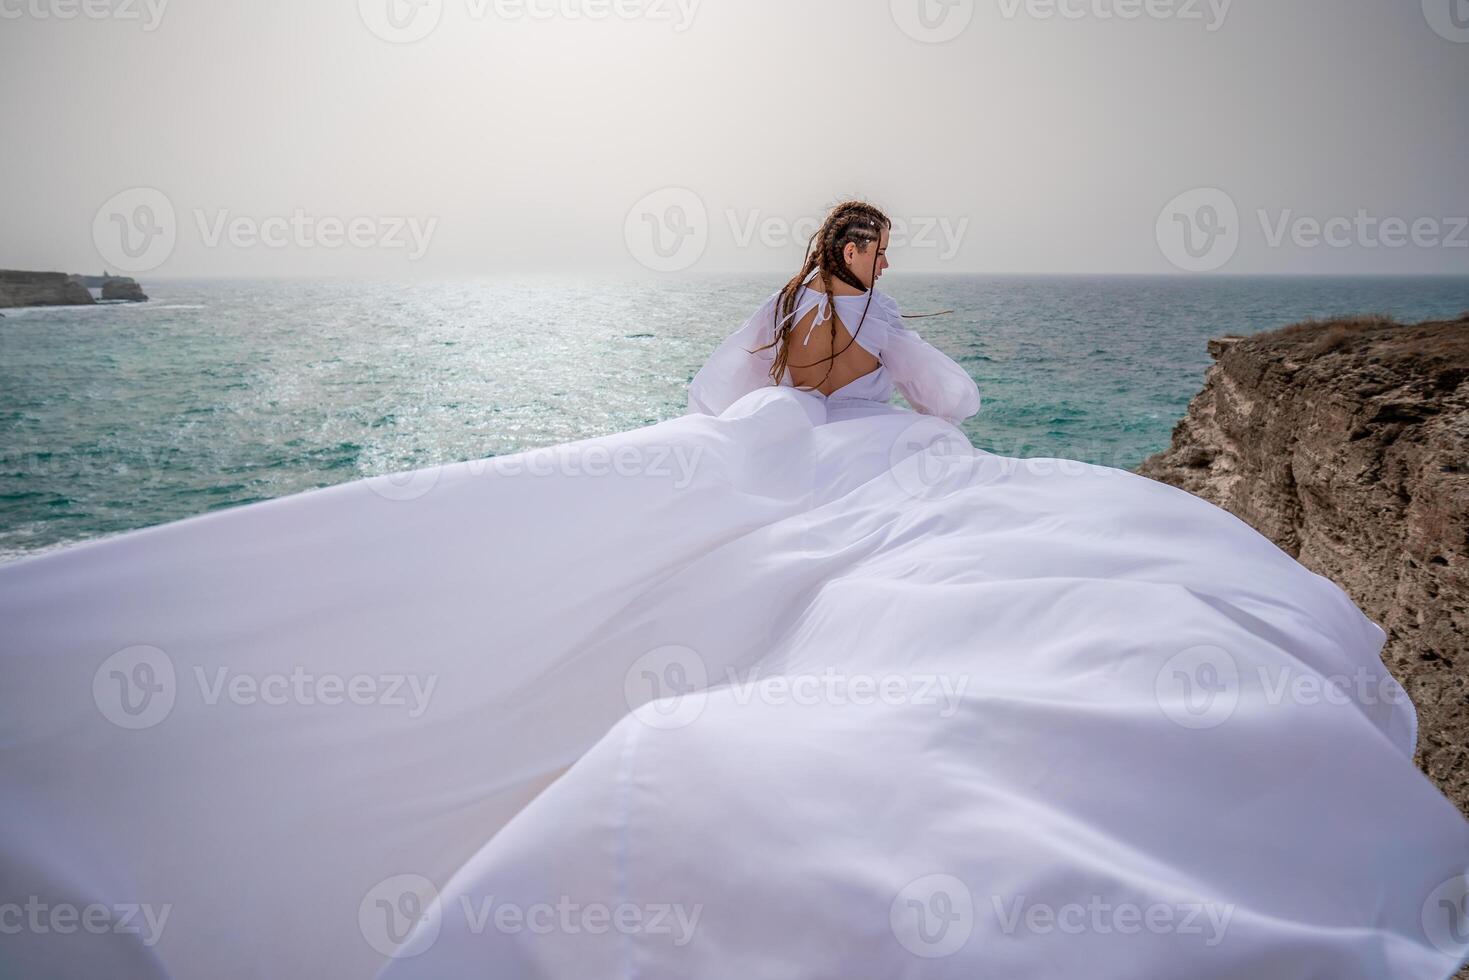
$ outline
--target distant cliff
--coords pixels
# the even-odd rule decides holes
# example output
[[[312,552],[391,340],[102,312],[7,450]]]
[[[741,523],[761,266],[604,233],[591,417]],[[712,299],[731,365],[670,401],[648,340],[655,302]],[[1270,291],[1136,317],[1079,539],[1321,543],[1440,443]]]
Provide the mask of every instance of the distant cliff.
[[[101,287],[103,300],[140,302],[148,299],[136,281],[128,277],[103,275],[99,277],[74,275],[58,272],[36,272],[12,270],[0,270],[0,307],[52,306],[57,305],[92,305],[95,301],[88,287],[93,285]]]
[[[101,289],[101,299],[105,301],[140,302],[147,301],[147,296],[136,281],[127,277],[111,277],[104,280]]]
[[[58,272],[28,272],[9,270],[0,270],[0,307],[13,307],[59,305],[87,305],[95,302],[86,287],[66,274]]]
[[[1469,814],[1469,474],[1469,318],[1469,312],[1454,321],[1403,325],[1379,316],[1298,323],[1269,333],[1209,341],[1215,362],[1206,373],[1204,386],[1173,430],[1171,447],[1145,461],[1136,472],[1200,495],[1252,525],[1308,568],[1338,583],[1388,635],[1382,659],[1417,703],[1421,719],[1417,762],[1450,798]]]

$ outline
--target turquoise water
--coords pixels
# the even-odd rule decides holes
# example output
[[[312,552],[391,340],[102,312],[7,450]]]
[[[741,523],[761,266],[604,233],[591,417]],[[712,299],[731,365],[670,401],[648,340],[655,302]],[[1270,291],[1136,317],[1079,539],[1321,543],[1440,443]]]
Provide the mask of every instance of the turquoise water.
[[[6,311],[0,336],[0,560],[221,508],[434,463],[495,455],[642,426],[682,414],[687,382],[716,341],[738,325],[779,282],[767,277],[633,281],[587,278],[404,284],[343,281],[148,281],[148,305]],[[1225,332],[1250,334],[1308,316],[1379,312],[1407,320],[1453,317],[1469,309],[1469,278],[1021,277],[928,277],[893,274],[882,282],[908,313],[954,308],[954,315],[910,322],[968,369],[980,384],[985,407],[965,428],[974,444],[1006,456],[1062,456],[1130,469],[1164,445],[1209,365],[1204,341]]]

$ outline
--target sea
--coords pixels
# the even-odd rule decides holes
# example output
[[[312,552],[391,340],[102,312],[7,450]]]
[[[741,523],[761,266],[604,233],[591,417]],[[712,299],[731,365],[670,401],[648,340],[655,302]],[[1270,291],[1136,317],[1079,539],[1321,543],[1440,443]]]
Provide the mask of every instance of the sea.
[[[687,383],[717,341],[739,326],[781,282],[777,275],[650,279],[546,276],[437,282],[331,280],[142,280],[152,300],[142,304],[0,310],[0,562],[79,542],[352,480],[452,461],[483,458],[646,426],[684,413]],[[922,276],[887,275],[881,283],[907,313],[954,312],[907,322],[970,371],[981,389],[983,410],[963,426],[973,445],[1005,456],[1069,458],[1130,470],[1164,447],[1210,364],[1205,341],[1226,333],[1247,335],[1313,317],[1381,312],[1405,322],[1456,317],[1469,310],[1469,277]]]

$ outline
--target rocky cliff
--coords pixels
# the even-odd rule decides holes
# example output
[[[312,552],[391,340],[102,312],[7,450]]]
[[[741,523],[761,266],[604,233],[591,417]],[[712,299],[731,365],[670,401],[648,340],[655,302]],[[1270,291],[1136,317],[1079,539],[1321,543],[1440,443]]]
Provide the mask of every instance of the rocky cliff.
[[[1173,430],[1171,447],[1144,462],[1136,472],[1200,495],[1250,524],[1307,567],[1337,582],[1388,635],[1382,659],[1412,696],[1421,716],[1417,763],[1445,793],[1469,814],[1469,316],[1468,312],[1455,321],[1403,325],[1381,316],[1306,322],[1243,338],[1230,336],[1208,342],[1214,359],[1201,390]]]
[[[0,270],[0,307],[13,307],[67,305],[92,305],[95,301],[88,287],[100,288],[102,301],[142,302],[148,299],[137,282],[130,277],[106,275],[100,276],[72,275],[56,272],[36,272],[13,270]]]
[[[128,277],[111,277],[104,280],[101,289],[101,299],[108,301],[139,302],[147,301],[147,296],[136,281]]]
[[[60,272],[33,272],[10,270],[0,270],[0,307],[13,307],[59,305],[88,305],[94,302],[88,289],[72,277]]]

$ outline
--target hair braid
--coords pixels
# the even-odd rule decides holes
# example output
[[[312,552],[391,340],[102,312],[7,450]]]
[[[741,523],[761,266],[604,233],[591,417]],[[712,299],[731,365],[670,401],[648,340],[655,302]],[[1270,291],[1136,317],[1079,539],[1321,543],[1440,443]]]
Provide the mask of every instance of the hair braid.
[[[891,221],[876,207],[860,201],[846,201],[834,206],[808,242],[807,253],[800,272],[781,289],[776,306],[776,330],[772,342],[757,349],[777,348],[770,374],[773,384],[781,384],[789,367],[813,367],[825,361],[828,365],[826,374],[818,384],[799,386],[805,388],[819,388],[831,374],[836,358],[855,342],[870,308],[872,292],[848,267],[844,255],[846,244],[855,243],[861,252],[880,240],[883,227],[891,227]],[[813,271],[818,271],[828,302],[832,355],[811,364],[793,365],[789,363],[790,340],[796,324],[792,320],[799,292]],[[866,293],[868,297],[862,318],[848,343],[839,351],[835,350],[838,320],[832,276]],[[874,273],[878,258],[874,250]]]

